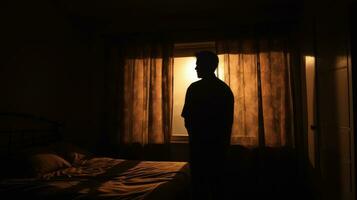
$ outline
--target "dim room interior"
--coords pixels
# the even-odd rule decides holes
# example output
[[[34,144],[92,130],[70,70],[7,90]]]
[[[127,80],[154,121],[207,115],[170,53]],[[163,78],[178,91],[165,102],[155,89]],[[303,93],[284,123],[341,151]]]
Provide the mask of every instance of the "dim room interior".
[[[222,0],[218,1],[158,0],[91,1],[77,0],[6,0],[2,5],[0,77],[0,113],[1,199],[28,198],[51,199],[190,199],[189,145],[188,136],[181,114],[187,88],[193,82],[197,81],[195,53],[202,50],[213,51],[219,56],[219,65],[214,74],[230,87],[234,95],[234,117],[226,171],[221,172],[227,179],[225,198],[230,199],[293,199],[326,200],[354,200],[356,196],[355,134],[356,84],[356,51],[355,25],[356,2],[352,0],[331,1],[308,0]]]

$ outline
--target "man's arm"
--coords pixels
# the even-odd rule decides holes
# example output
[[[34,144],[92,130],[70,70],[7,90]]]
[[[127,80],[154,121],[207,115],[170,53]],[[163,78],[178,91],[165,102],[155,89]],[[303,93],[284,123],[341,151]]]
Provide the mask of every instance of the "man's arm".
[[[184,105],[183,108],[181,115],[184,119],[184,124],[189,134],[191,132],[192,128],[191,119],[190,121],[191,116],[192,106],[191,107],[192,102],[192,98],[191,85],[187,90],[186,92]]]
[[[224,113],[222,117],[222,122],[223,127],[221,127],[225,130],[224,143],[226,143],[228,146],[230,143],[231,135],[234,118],[234,98],[233,93],[229,90],[226,94],[226,98],[223,110],[224,110]]]

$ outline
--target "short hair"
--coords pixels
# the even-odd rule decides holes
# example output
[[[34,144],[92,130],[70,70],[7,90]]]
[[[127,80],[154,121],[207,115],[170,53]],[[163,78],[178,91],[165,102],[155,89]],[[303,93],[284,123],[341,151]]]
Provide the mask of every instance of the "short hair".
[[[219,59],[216,53],[215,53],[211,51],[203,50],[205,51],[200,51],[195,54],[196,58],[204,62],[207,66],[211,68],[213,72],[218,66],[219,60]]]

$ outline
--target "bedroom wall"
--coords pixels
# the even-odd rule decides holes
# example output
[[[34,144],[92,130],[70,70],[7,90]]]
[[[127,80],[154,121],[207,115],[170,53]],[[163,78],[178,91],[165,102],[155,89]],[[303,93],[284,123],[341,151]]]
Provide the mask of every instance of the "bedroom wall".
[[[297,35],[298,50],[301,55],[300,65],[302,70],[301,77],[301,99],[307,99],[306,92],[308,85],[305,85],[305,56],[313,56],[315,59],[315,67],[316,73],[315,90],[316,105],[312,105],[316,110],[309,109],[315,113],[315,124],[308,124],[308,107],[307,102],[302,101],[301,107],[303,119],[300,136],[296,139],[303,144],[303,150],[299,154],[302,172],[308,175],[306,182],[315,199],[333,200],[338,199],[355,199],[355,158],[353,114],[352,84],[350,40],[350,30],[351,26],[350,17],[350,5],[351,1],[346,0],[337,2],[331,1],[303,1],[304,9]],[[316,129],[311,129],[311,125],[315,125]]]
[[[76,20],[71,18],[54,5],[54,1],[37,0],[33,1],[14,0],[6,2],[2,18],[2,28],[0,63],[0,112],[15,112],[26,113],[45,117],[54,120],[64,122],[64,136],[66,140],[76,141],[85,146],[94,146],[99,140],[103,120],[101,116],[102,110],[102,84],[104,77],[104,71],[99,69],[103,64],[104,51],[102,46],[89,30],[77,26]]]
[[[315,174],[318,178],[317,185],[318,194],[320,195],[319,199],[337,199],[346,200],[355,199],[355,173],[353,124],[352,89],[352,82],[350,50],[350,46],[349,1],[317,1],[317,4],[308,4],[311,8],[314,14],[312,20],[315,24],[314,30],[316,35],[314,43],[315,47],[316,66],[317,74],[317,135],[317,162]]]

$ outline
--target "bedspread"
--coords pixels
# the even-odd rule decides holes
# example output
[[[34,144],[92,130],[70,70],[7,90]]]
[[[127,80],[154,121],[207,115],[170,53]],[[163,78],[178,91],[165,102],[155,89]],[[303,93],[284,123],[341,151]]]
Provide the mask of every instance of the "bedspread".
[[[183,198],[187,195],[190,181],[188,167],[186,162],[156,161],[140,161],[110,158],[106,157],[98,157],[85,160],[77,165],[45,174],[41,178],[21,179],[14,179],[2,180],[0,183],[0,193],[10,199],[28,197],[39,199],[105,199],[136,200],[169,199],[179,199]]]

